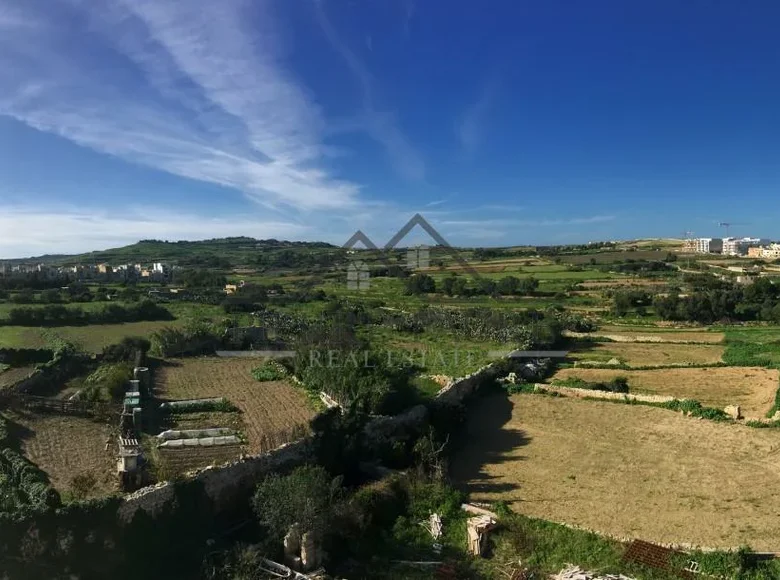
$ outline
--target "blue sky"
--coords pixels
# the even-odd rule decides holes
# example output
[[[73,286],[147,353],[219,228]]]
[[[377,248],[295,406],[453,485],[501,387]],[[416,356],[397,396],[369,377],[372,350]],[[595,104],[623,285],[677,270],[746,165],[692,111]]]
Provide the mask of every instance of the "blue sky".
[[[381,245],[416,212],[422,213],[451,243],[463,245],[582,242],[599,239],[719,234],[718,221],[737,222],[731,232],[777,238],[777,193],[780,182],[780,4],[770,1],[652,0],[438,2],[433,0],[0,0],[0,258],[121,246],[142,238],[197,239],[235,235],[344,242],[359,227]]]

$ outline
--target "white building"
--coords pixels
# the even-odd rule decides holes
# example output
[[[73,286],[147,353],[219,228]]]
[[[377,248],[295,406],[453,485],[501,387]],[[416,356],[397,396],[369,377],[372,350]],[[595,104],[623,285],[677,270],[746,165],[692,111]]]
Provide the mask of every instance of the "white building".
[[[723,249],[723,240],[719,238],[697,238],[693,240],[694,242],[694,251],[698,253],[721,253]]]
[[[756,238],[730,238],[732,237],[723,239],[722,248],[722,252],[724,255],[737,256],[747,255],[749,248],[762,246],[768,243],[768,240]]]

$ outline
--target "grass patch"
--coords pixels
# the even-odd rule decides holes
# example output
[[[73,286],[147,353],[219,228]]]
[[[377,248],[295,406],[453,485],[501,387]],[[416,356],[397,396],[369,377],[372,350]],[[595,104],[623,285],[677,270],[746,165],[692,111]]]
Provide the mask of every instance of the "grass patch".
[[[715,421],[723,421],[731,419],[723,410],[710,407],[704,407],[699,401],[688,399],[683,400],[676,400],[654,405],[670,410],[683,412],[694,417],[699,417]]]
[[[769,342],[747,342],[739,340],[733,340],[729,339],[727,342],[727,347],[723,357],[723,361],[732,366],[759,366],[771,368],[780,368],[780,338]]]
[[[282,364],[275,360],[269,360],[262,365],[255,367],[250,371],[254,379],[262,382],[280,380],[286,377],[288,373],[286,368]]]
[[[236,412],[240,410],[237,407],[225,399],[215,401],[194,401],[183,404],[178,404],[175,406],[169,406],[161,407],[161,411],[174,415],[199,412]]]
[[[412,384],[424,397],[433,398],[441,390],[442,386],[429,376],[419,375],[412,379]]]

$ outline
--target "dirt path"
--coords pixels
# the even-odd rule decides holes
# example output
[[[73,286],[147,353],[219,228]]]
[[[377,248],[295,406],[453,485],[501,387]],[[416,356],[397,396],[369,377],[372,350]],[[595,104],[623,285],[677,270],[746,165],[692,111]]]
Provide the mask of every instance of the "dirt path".
[[[780,431],[690,419],[664,409],[533,395],[495,396],[477,400],[469,419],[469,443],[453,463],[453,474],[477,501],[506,500],[514,510],[532,516],[577,525],[622,537],[635,537],[657,542],[727,548],[747,545],[759,551],[777,551],[780,534],[776,492],[780,482]]]

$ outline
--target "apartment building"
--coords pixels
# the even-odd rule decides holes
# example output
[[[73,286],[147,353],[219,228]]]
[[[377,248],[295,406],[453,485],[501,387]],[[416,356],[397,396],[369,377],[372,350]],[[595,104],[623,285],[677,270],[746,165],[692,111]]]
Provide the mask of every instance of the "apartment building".
[[[719,238],[694,238],[694,251],[698,253],[721,253],[723,250],[723,239]]]
[[[760,256],[764,258],[775,259],[780,259],[780,244],[776,243],[772,243],[767,246],[762,248],[762,256]]]
[[[755,248],[764,246],[769,242],[768,240],[756,238],[731,238],[724,238],[722,245],[722,252],[724,255],[737,256],[743,256],[748,255],[750,248]]]

